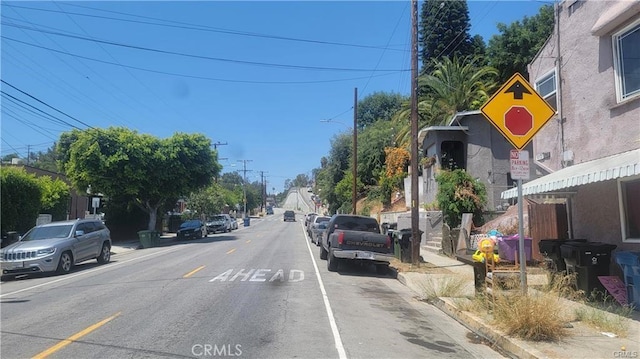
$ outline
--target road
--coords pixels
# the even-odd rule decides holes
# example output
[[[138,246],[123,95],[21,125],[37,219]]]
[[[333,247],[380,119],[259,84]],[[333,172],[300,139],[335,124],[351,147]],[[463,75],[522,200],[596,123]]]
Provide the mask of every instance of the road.
[[[3,282],[0,295],[2,340],[0,350],[1,358],[198,358],[218,356],[256,358],[496,358],[501,356],[485,345],[475,343],[470,332],[431,305],[415,300],[414,294],[392,277],[376,275],[374,267],[345,266],[337,273],[328,273],[325,261],[318,260],[318,248],[309,243],[302,228],[303,217],[299,214],[296,222],[283,222],[282,209],[277,209],[274,215],[252,220],[251,226],[236,231],[187,242],[173,242],[168,246],[131,251],[114,255],[110,264],[99,266],[93,261],[77,266],[71,274],[60,276],[46,276]]]

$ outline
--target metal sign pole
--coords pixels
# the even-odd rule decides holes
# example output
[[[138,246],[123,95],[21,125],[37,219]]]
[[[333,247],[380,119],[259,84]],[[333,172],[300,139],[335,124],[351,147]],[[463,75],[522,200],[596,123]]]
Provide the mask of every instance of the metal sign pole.
[[[519,251],[521,286],[524,295],[528,294],[527,293],[526,266],[525,241],[524,234],[523,211],[523,202],[522,183],[522,179],[517,179],[518,193],[518,218],[519,226],[518,230],[519,244]]]

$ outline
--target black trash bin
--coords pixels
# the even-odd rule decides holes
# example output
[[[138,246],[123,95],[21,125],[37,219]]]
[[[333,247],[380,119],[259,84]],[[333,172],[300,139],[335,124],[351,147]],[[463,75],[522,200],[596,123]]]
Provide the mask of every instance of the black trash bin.
[[[539,243],[539,250],[543,257],[548,261],[550,269],[554,272],[566,272],[566,265],[564,260],[561,255],[560,246],[564,244],[570,244],[576,242],[585,243],[587,239],[542,239]]]
[[[400,251],[401,249],[400,255],[401,262],[410,263],[411,261],[412,234],[412,229],[408,228],[397,231],[399,237]],[[419,233],[421,237],[424,232],[420,230]]]
[[[603,285],[599,281],[598,276],[608,276],[612,251],[618,246],[610,244],[598,242],[570,242],[560,246],[561,257],[564,259],[568,274],[576,273],[576,288],[585,292],[586,297],[591,297],[596,292],[605,293],[606,291]]]

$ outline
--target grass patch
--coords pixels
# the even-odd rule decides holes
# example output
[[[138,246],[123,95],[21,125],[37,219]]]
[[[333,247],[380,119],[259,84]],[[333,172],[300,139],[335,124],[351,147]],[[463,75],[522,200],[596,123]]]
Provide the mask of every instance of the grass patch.
[[[575,310],[575,315],[578,320],[600,331],[613,333],[621,337],[626,337],[629,329],[629,319],[632,315],[633,311],[633,307],[620,305],[611,297],[606,294],[603,298],[597,301],[594,300],[584,303],[585,305]]]
[[[439,297],[449,297],[453,298],[460,297],[465,297],[465,289],[467,286],[468,280],[467,280],[461,276],[453,275],[446,276],[429,278],[425,281],[420,283],[421,291],[425,300],[432,300]]]

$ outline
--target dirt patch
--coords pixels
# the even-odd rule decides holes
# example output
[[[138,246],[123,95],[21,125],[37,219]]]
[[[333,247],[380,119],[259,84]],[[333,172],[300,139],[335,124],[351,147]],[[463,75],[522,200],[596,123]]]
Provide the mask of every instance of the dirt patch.
[[[410,263],[404,263],[396,259],[395,259],[390,262],[390,267],[394,268],[398,272],[414,272],[418,273],[439,274],[448,274],[453,273],[446,268],[438,267],[431,263],[425,262],[420,263],[419,266],[414,265]]]

